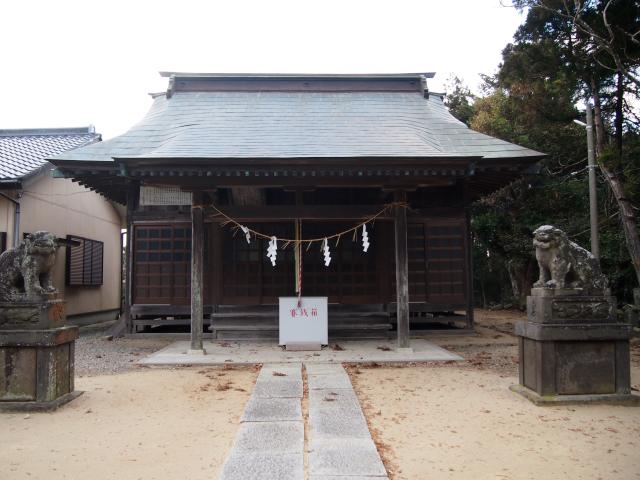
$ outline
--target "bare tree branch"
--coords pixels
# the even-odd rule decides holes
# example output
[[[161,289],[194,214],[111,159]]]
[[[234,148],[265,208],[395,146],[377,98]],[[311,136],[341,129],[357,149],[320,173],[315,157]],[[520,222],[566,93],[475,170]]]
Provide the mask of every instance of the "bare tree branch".
[[[582,0],[573,0],[574,13],[571,15],[571,8],[567,0],[562,0],[563,8],[558,9],[550,7],[545,0],[532,0],[528,3],[531,8],[537,8],[551,13],[571,22],[576,28],[589,37],[599,50],[604,52],[608,55],[615,65],[615,70],[621,73],[628,80],[640,88],[640,76],[636,75],[634,70],[628,68],[624,63],[622,54],[615,47],[615,32],[607,16],[607,11],[613,2],[613,0],[608,0],[601,15],[609,38],[606,38],[598,33],[582,16],[586,8],[586,2]],[[640,34],[640,31],[633,33],[622,31],[635,43],[640,43],[640,39],[636,38]],[[612,68],[605,65],[593,54],[592,57],[595,62],[608,69]]]

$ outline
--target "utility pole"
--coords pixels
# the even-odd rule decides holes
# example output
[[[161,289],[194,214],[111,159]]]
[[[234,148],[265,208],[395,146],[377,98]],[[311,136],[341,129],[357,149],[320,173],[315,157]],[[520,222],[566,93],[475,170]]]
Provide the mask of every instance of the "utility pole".
[[[594,128],[593,115],[591,104],[588,100],[586,103],[586,117],[587,123],[577,120],[573,122],[586,128],[588,153],[588,166],[589,192],[590,218],[590,230],[591,252],[598,260],[600,259],[599,244],[598,217],[596,182],[596,167],[593,128]]]
[[[598,260],[600,259],[599,242],[598,219],[597,193],[596,188],[596,171],[595,152],[593,138],[593,116],[591,104],[587,101],[586,106],[586,116],[587,122],[586,129],[587,133],[588,155],[589,200],[590,204],[590,219],[591,249],[592,253]]]

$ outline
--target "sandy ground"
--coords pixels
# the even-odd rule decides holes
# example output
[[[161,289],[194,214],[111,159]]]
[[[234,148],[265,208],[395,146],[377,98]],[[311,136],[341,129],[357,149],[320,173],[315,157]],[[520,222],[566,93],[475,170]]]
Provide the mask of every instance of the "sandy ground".
[[[523,317],[517,312],[481,312],[477,319],[479,336],[430,338],[436,343],[465,357],[465,362],[457,363],[416,365],[405,367],[350,367],[349,371],[372,432],[392,479],[554,479],[640,479],[640,408],[605,406],[537,407],[507,388],[517,382],[517,350],[515,340],[510,334],[513,322]],[[636,338],[632,348],[632,383],[635,389],[640,388],[640,344]]]
[[[517,311],[476,311],[477,335],[428,336],[429,340],[465,357],[465,362],[411,365],[404,367],[349,367],[350,374],[391,479],[571,479],[640,479],[640,408],[594,406],[538,408],[507,389],[517,381],[517,341],[511,334],[515,322],[525,317]],[[29,479],[120,479],[216,479],[237,432],[239,420],[256,378],[258,368],[197,367],[173,369],[153,369],[136,367],[136,360],[166,345],[170,340],[129,339],[103,340],[101,330],[84,331],[76,347],[77,388],[86,393],[53,414],[0,414],[0,480]],[[632,343],[632,385],[640,391],[640,338]]]
[[[257,368],[231,369],[209,367],[166,370],[154,369],[140,369],[121,374],[80,377],[76,379],[76,389],[86,391],[83,395],[54,413],[0,414],[0,480],[26,479],[89,479],[93,480],[168,479],[210,480],[217,477],[235,436],[240,418],[257,376]]]

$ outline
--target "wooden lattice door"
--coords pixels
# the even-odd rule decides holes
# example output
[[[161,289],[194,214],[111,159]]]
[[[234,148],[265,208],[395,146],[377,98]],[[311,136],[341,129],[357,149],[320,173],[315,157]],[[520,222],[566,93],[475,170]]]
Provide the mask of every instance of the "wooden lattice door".
[[[185,224],[139,225],[134,226],[133,291],[133,303],[138,304],[156,304],[189,305],[190,299],[191,225]]]
[[[310,248],[303,251],[303,294],[310,296],[327,296],[330,303],[355,304],[380,303],[378,274],[377,253],[376,249],[378,244],[377,230],[374,226],[368,225],[371,242],[367,252],[363,251],[361,238],[362,230],[358,230],[355,241],[352,232],[344,236],[338,242],[335,238],[329,242],[331,258],[330,266],[325,266],[320,242],[313,244]],[[303,222],[302,226],[303,238],[320,238],[344,231],[352,227],[354,223],[338,222]]]
[[[465,220],[450,220],[437,222],[429,221],[424,224],[425,238],[426,278],[427,285],[426,292],[426,302],[445,305],[467,305],[467,279],[466,224]]]
[[[244,234],[225,228],[221,228],[222,244],[222,251],[220,255],[222,266],[221,290],[222,294],[220,303],[227,305],[244,305],[277,304],[279,296],[294,295],[294,272],[293,247],[283,250],[279,244],[276,266],[272,265],[266,254],[268,240],[252,237],[250,242],[246,241]],[[267,232],[280,238],[291,238],[294,234],[293,222],[272,222],[247,225],[258,232]]]
[[[467,307],[467,286],[468,256],[466,240],[466,222],[464,218],[445,219],[437,218],[411,219],[407,227],[407,247],[410,302],[421,302],[447,310]],[[395,301],[395,274],[391,278],[391,301]],[[388,260],[391,265],[391,273],[395,272],[395,257]],[[393,238],[392,224],[388,235]]]
[[[221,259],[223,267],[221,304],[249,305],[268,304],[277,304],[279,296],[295,296],[295,268],[293,243],[284,249],[279,241],[276,265],[272,265],[266,254],[268,240],[252,237],[251,243],[247,243],[244,235],[222,227],[222,246]],[[319,242],[314,244],[308,249],[303,248],[303,294],[309,296],[327,296],[332,303],[375,303],[380,301],[375,232],[370,226],[370,234],[373,240],[368,252],[363,252],[360,240],[353,242],[351,235],[343,237],[337,246],[334,239],[330,245],[332,260],[330,266],[325,266]],[[320,238],[349,228],[353,224],[330,222],[302,222],[302,238]],[[281,238],[295,238],[294,221],[286,222],[273,222],[249,225],[252,229]]]

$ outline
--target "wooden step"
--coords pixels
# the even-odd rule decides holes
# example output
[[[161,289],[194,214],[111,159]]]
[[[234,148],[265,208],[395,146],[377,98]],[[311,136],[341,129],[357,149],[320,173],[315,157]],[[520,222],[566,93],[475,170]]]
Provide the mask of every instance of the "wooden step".
[[[271,305],[218,305],[216,308],[216,312],[222,313],[231,312],[249,312],[272,311],[277,312],[279,307],[276,303]],[[330,312],[337,311],[345,311],[354,312],[358,311],[367,312],[386,312],[385,308],[380,304],[363,304],[359,305],[339,304],[328,304],[328,309]]]
[[[263,312],[253,311],[251,312],[217,312],[210,315],[211,318],[220,319],[234,319],[257,318],[265,318],[270,319],[278,317],[278,312],[265,311]]]
[[[280,326],[276,323],[265,323],[253,324],[249,323],[245,324],[235,323],[216,323],[211,324],[210,330],[221,331],[225,330],[230,331],[278,331]],[[337,324],[329,324],[328,328],[329,332],[334,331],[346,330],[353,331],[376,330],[389,330],[393,327],[388,323],[339,323]]]
[[[217,331],[213,333],[216,340],[245,341],[250,340],[278,340],[279,336],[278,331],[241,331]],[[379,331],[352,331],[342,331],[333,333],[329,331],[329,342],[333,342],[345,340],[376,340],[394,338],[394,333],[387,330]]]
[[[260,318],[277,318],[279,314],[277,311],[252,311],[248,312],[217,312],[210,314],[210,318],[221,319],[227,319]],[[329,318],[347,318],[351,317],[356,318],[390,318],[390,315],[386,312],[373,312],[355,311],[351,312],[345,311],[335,311],[337,312],[328,311]]]
[[[279,323],[277,315],[264,313],[257,314],[251,313],[230,312],[218,315],[212,315],[211,322],[209,329],[218,340],[248,340],[277,339],[279,335]],[[378,313],[374,315],[369,312],[346,312],[340,315],[330,314],[328,327],[330,340],[339,339],[384,339],[389,337],[392,326],[387,315]]]

